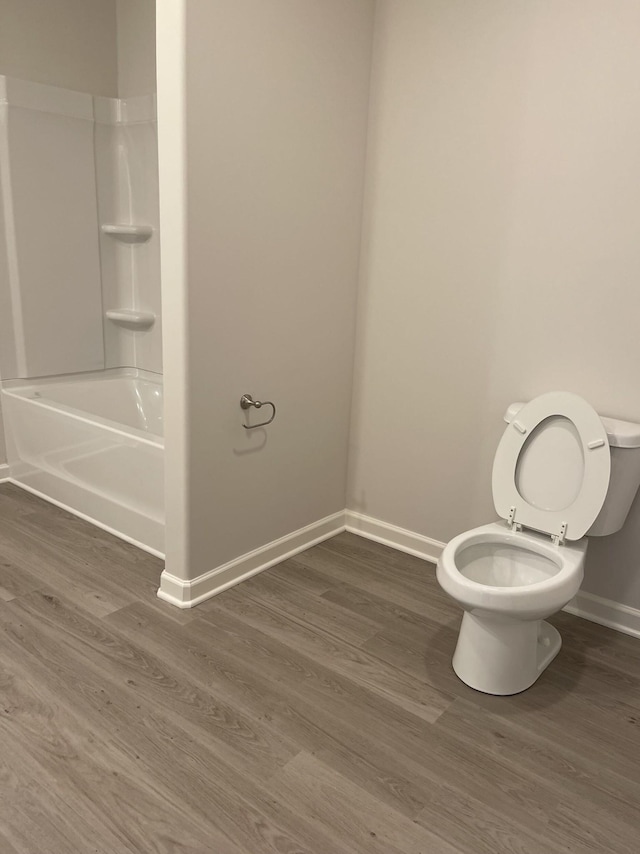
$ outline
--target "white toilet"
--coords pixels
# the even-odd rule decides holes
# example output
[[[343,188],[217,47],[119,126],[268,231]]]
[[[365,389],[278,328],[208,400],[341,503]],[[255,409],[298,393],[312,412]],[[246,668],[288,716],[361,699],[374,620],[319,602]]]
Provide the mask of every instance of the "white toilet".
[[[460,679],[475,690],[498,695],[515,694],[529,688],[557,654],[561,645],[560,634],[544,619],[562,608],[574,597],[581,585],[588,535],[609,535],[622,527],[640,483],[640,425],[599,416],[587,402],[572,393],[554,392],[539,396],[527,404],[511,404],[504,418],[509,424],[499,444],[494,461],[492,483],[495,508],[503,520],[462,533],[448,543],[437,564],[437,577],[441,587],[465,609],[452,666]]]

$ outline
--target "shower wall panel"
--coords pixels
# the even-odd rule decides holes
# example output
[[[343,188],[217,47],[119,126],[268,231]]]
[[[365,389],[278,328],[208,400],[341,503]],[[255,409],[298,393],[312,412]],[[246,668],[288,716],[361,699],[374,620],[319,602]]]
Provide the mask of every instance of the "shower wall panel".
[[[108,367],[136,367],[158,373],[162,372],[158,191],[157,130],[155,94],[126,99],[103,98],[0,76],[0,378],[9,379],[94,371]],[[142,329],[133,323],[115,323],[107,317],[107,311],[143,312],[154,320]],[[149,230],[141,239],[126,234],[126,229],[139,226]]]
[[[104,233],[100,236],[104,309],[143,311],[154,316],[155,320],[149,328],[143,330],[115,324],[105,315],[104,324],[106,367],[135,367],[158,373],[162,371],[162,346],[160,288],[157,132],[155,94],[127,99],[95,98],[96,132],[96,160],[98,179],[98,202],[100,222],[148,226],[151,230],[150,236],[139,242]]]
[[[0,269],[3,273],[0,289],[0,374],[3,379],[40,376],[97,370],[104,367],[101,290],[93,132],[93,104],[91,96],[0,76],[0,179],[2,194],[2,238],[0,242]]]

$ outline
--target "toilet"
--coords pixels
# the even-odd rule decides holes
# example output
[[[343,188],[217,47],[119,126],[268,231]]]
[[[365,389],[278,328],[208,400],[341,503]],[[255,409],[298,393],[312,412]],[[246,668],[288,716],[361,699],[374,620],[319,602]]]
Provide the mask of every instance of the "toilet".
[[[437,582],[464,610],[452,667],[462,681],[478,691],[498,695],[511,695],[528,689],[561,650],[561,634],[544,619],[561,609],[576,595],[582,582],[588,536],[605,536],[621,529],[640,484],[640,424],[600,417],[584,399],[569,392],[550,392],[527,403],[512,403],[504,418],[508,424],[495,454],[492,481],[494,503],[501,520],[460,534],[446,545],[437,564]]]

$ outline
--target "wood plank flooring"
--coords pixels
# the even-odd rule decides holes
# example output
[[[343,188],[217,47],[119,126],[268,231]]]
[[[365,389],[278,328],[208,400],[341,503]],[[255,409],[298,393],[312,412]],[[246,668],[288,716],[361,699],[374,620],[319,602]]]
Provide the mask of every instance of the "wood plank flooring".
[[[560,656],[532,689],[514,698],[479,695],[458,681],[449,666],[461,614],[437,587],[432,565],[349,534],[340,535],[187,612],[175,609],[155,598],[161,562],[11,485],[0,486],[0,854],[210,854],[553,854],[557,852],[636,854],[640,849],[640,642],[563,613],[552,619],[565,639]]]

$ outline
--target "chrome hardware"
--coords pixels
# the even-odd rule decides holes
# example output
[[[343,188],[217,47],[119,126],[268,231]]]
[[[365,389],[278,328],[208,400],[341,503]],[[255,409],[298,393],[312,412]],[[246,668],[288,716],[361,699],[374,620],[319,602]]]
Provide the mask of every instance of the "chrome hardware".
[[[243,410],[247,410],[253,407],[260,410],[263,406],[268,406],[272,407],[272,416],[266,421],[253,425],[243,425],[246,430],[254,429],[265,426],[272,423],[276,416],[276,408],[274,403],[270,401],[261,402],[261,401],[254,400],[250,394],[243,394],[240,400],[240,405]]]

